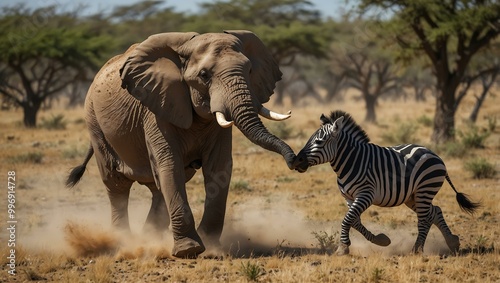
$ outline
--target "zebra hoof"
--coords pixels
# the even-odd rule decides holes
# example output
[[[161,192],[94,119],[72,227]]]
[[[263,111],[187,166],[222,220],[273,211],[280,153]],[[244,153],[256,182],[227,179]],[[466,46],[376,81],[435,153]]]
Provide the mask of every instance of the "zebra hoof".
[[[423,252],[423,246],[421,245],[415,245],[412,250],[412,254],[422,254]]]
[[[382,233],[375,236],[372,242],[373,243],[380,246],[387,246],[391,244],[391,239],[384,234]]]
[[[335,254],[339,256],[348,255],[349,253],[349,246],[341,243],[337,249],[335,253]]]
[[[448,246],[452,252],[457,252],[459,251],[460,243],[459,237],[455,235],[451,235],[445,238],[445,239]]]

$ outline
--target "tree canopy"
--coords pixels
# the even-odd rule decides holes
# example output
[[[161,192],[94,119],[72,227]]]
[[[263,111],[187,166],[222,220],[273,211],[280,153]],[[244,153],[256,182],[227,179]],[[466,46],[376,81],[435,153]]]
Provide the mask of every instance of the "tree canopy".
[[[454,116],[457,108],[456,99],[456,91],[464,76],[470,62],[480,49],[485,48],[500,32],[500,3],[495,0],[464,0],[460,1],[454,0],[433,1],[427,0],[407,0],[403,1],[389,0],[363,0],[359,7],[364,11],[374,8],[382,8],[384,12],[390,11],[394,14],[390,20],[379,19],[386,29],[399,44],[401,48],[400,58],[408,60],[424,55],[430,62],[436,79],[437,99],[432,140],[438,143],[453,139],[455,130]]]
[[[498,63],[488,59],[499,51],[488,51],[500,30],[500,3],[492,0],[446,0],[442,1],[420,0],[357,0],[360,14],[350,13],[339,19],[326,18],[308,0],[217,0],[201,3],[198,15],[178,12],[161,1],[139,1],[133,4],[118,6],[109,14],[98,13],[90,16],[82,16],[81,10],[68,12],[53,6],[32,10],[22,6],[4,7],[0,14],[0,87],[1,96],[25,109],[25,125],[32,127],[36,125],[36,113],[45,99],[77,87],[78,82],[90,80],[98,69],[107,59],[126,50],[131,44],[142,41],[151,34],[174,31],[219,32],[226,29],[246,29],[255,32],[272,53],[284,72],[283,80],[278,83],[275,91],[276,103],[282,102],[286,92],[294,103],[305,97],[311,97],[318,101],[338,99],[342,89],[350,88],[357,89],[366,102],[368,120],[374,119],[377,98],[395,90],[414,89],[416,99],[422,100],[427,89],[436,92],[436,112],[434,122],[433,140],[438,143],[454,137],[454,113],[467,89],[468,83],[480,80],[488,89],[498,77],[492,70],[498,71]],[[323,98],[317,88],[324,88],[328,93]]]
[[[36,127],[36,115],[43,101],[47,98],[56,94],[75,81],[84,76],[86,71],[97,69],[102,63],[101,55],[111,46],[109,37],[96,34],[88,25],[81,24],[79,20],[70,13],[56,13],[56,7],[53,6],[32,11],[21,6],[10,9],[4,9],[3,15],[0,19],[0,28],[3,32],[0,36],[0,93],[10,99],[25,110],[24,124],[28,127]]]

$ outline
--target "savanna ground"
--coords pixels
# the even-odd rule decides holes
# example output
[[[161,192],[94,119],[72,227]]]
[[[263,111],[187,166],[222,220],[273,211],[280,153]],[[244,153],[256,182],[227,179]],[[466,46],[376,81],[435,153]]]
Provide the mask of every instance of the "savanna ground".
[[[484,205],[473,217],[461,211],[450,186],[446,183],[433,202],[441,207],[452,231],[460,236],[461,246],[459,254],[451,254],[436,226],[431,229],[423,255],[412,255],[410,251],[416,237],[416,215],[406,207],[386,208],[370,207],[362,216],[365,225],[375,233],[385,232],[393,243],[384,249],[368,243],[355,231],[351,231],[352,242],[351,255],[339,257],[333,254],[339,239],[340,222],[346,211],[346,205],[336,186],[336,177],[328,165],[317,166],[302,174],[289,170],[279,155],[264,150],[248,141],[235,127],[233,146],[234,167],[221,250],[207,252],[196,259],[174,259],[169,254],[172,245],[171,234],[160,240],[140,233],[150,204],[150,191],[146,188],[134,184],[131,194],[130,213],[133,236],[126,236],[111,232],[109,203],[93,158],[81,183],[71,190],[63,186],[70,168],[81,163],[89,142],[82,109],[66,110],[56,108],[40,114],[40,124],[46,125],[35,130],[21,127],[22,111],[0,111],[0,145],[2,189],[0,216],[1,258],[0,282],[44,281],[49,282],[211,282],[216,281],[243,282],[253,280],[267,282],[500,282],[500,174],[488,179],[475,179],[464,166],[479,157],[485,158],[500,172],[500,127],[495,124],[500,117],[500,97],[489,96],[481,112],[476,133],[480,135],[485,128],[492,132],[484,141],[484,148],[459,147],[462,135],[457,134],[457,143],[441,147],[438,152],[446,162],[450,175],[457,189]],[[285,138],[297,153],[318,126],[320,114],[339,109],[349,112],[364,127],[373,142],[384,145],[399,143],[391,140],[408,139],[428,146],[431,133],[434,104],[431,97],[426,103],[381,101],[377,109],[378,125],[362,124],[365,112],[362,102],[349,99],[334,104],[278,107],[274,110],[293,110],[292,118],[284,122],[265,122],[270,130]],[[15,275],[9,275],[10,237],[7,221],[7,180],[9,171],[15,171],[15,217],[17,221],[15,233]],[[204,199],[203,178],[198,172],[187,185],[189,200],[197,221],[202,217]],[[464,122],[473,107],[473,98],[463,102],[456,118],[458,132],[468,134],[472,128]],[[65,129],[46,129],[64,123]],[[414,129],[416,134],[405,134],[404,129]],[[64,122],[58,121],[58,115],[64,115]]]

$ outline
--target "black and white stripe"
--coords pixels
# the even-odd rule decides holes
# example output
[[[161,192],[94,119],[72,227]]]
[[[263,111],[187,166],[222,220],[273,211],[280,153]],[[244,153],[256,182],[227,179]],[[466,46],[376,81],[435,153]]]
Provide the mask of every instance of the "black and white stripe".
[[[351,227],[355,228],[368,240],[376,244],[384,246],[390,244],[390,239],[383,234],[374,235],[361,224],[360,216],[371,204],[383,207],[392,207],[404,204],[416,212],[418,219],[418,235],[413,249],[415,253],[423,250],[424,243],[431,225],[435,224],[443,234],[450,249],[455,252],[459,247],[459,237],[452,234],[444,219],[440,208],[431,203],[446,178],[457,195],[457,200],[461,208],[469,213],[473,213],[480,204],[471,202],[465,195],[457,192],[448,176],[445,165],[441,158],[430,150],[422,146],[411,144],[400,145],[391,147],[381,147],[371,143],[367,135],[348,113],[340,111],[331,112],[330,117],[321,116],[322,125],[312,136],[298,155],[294,165],[295,169],[304,173],[308,167],[329,162],[337,175],[337,183],[342,195],[346,199],[349,209],[342,222],[341,237],[341,244],[338,253],[348,253],[348,248],[350,244],[349,231]]]

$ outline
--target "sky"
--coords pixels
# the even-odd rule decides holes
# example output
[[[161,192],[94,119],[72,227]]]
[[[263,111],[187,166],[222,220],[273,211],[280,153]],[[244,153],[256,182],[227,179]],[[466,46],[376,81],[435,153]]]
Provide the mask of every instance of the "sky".
[[[99,11],[106,13],[111,12],[114,6],[123,5],[128,5],[139,2],[141,0],[0,0],[0,7],[7,6],[11,6],[16,3],[26,3],[27,7],[34,7],[32,8],[54,5],[60,5],[64,8],[72,10],[82,4],[89,6],[86,10],[88,10],[90,14]],[[316,9],[320,10],[323,16],[328,17],[338,17],[345,6],[345,0],[309,0],[314,5]],[[165,2],[167,7],[174,7],[176,11],[196,13],[200,3],[206,2],[210,2],[210,0],[166,0]]]

